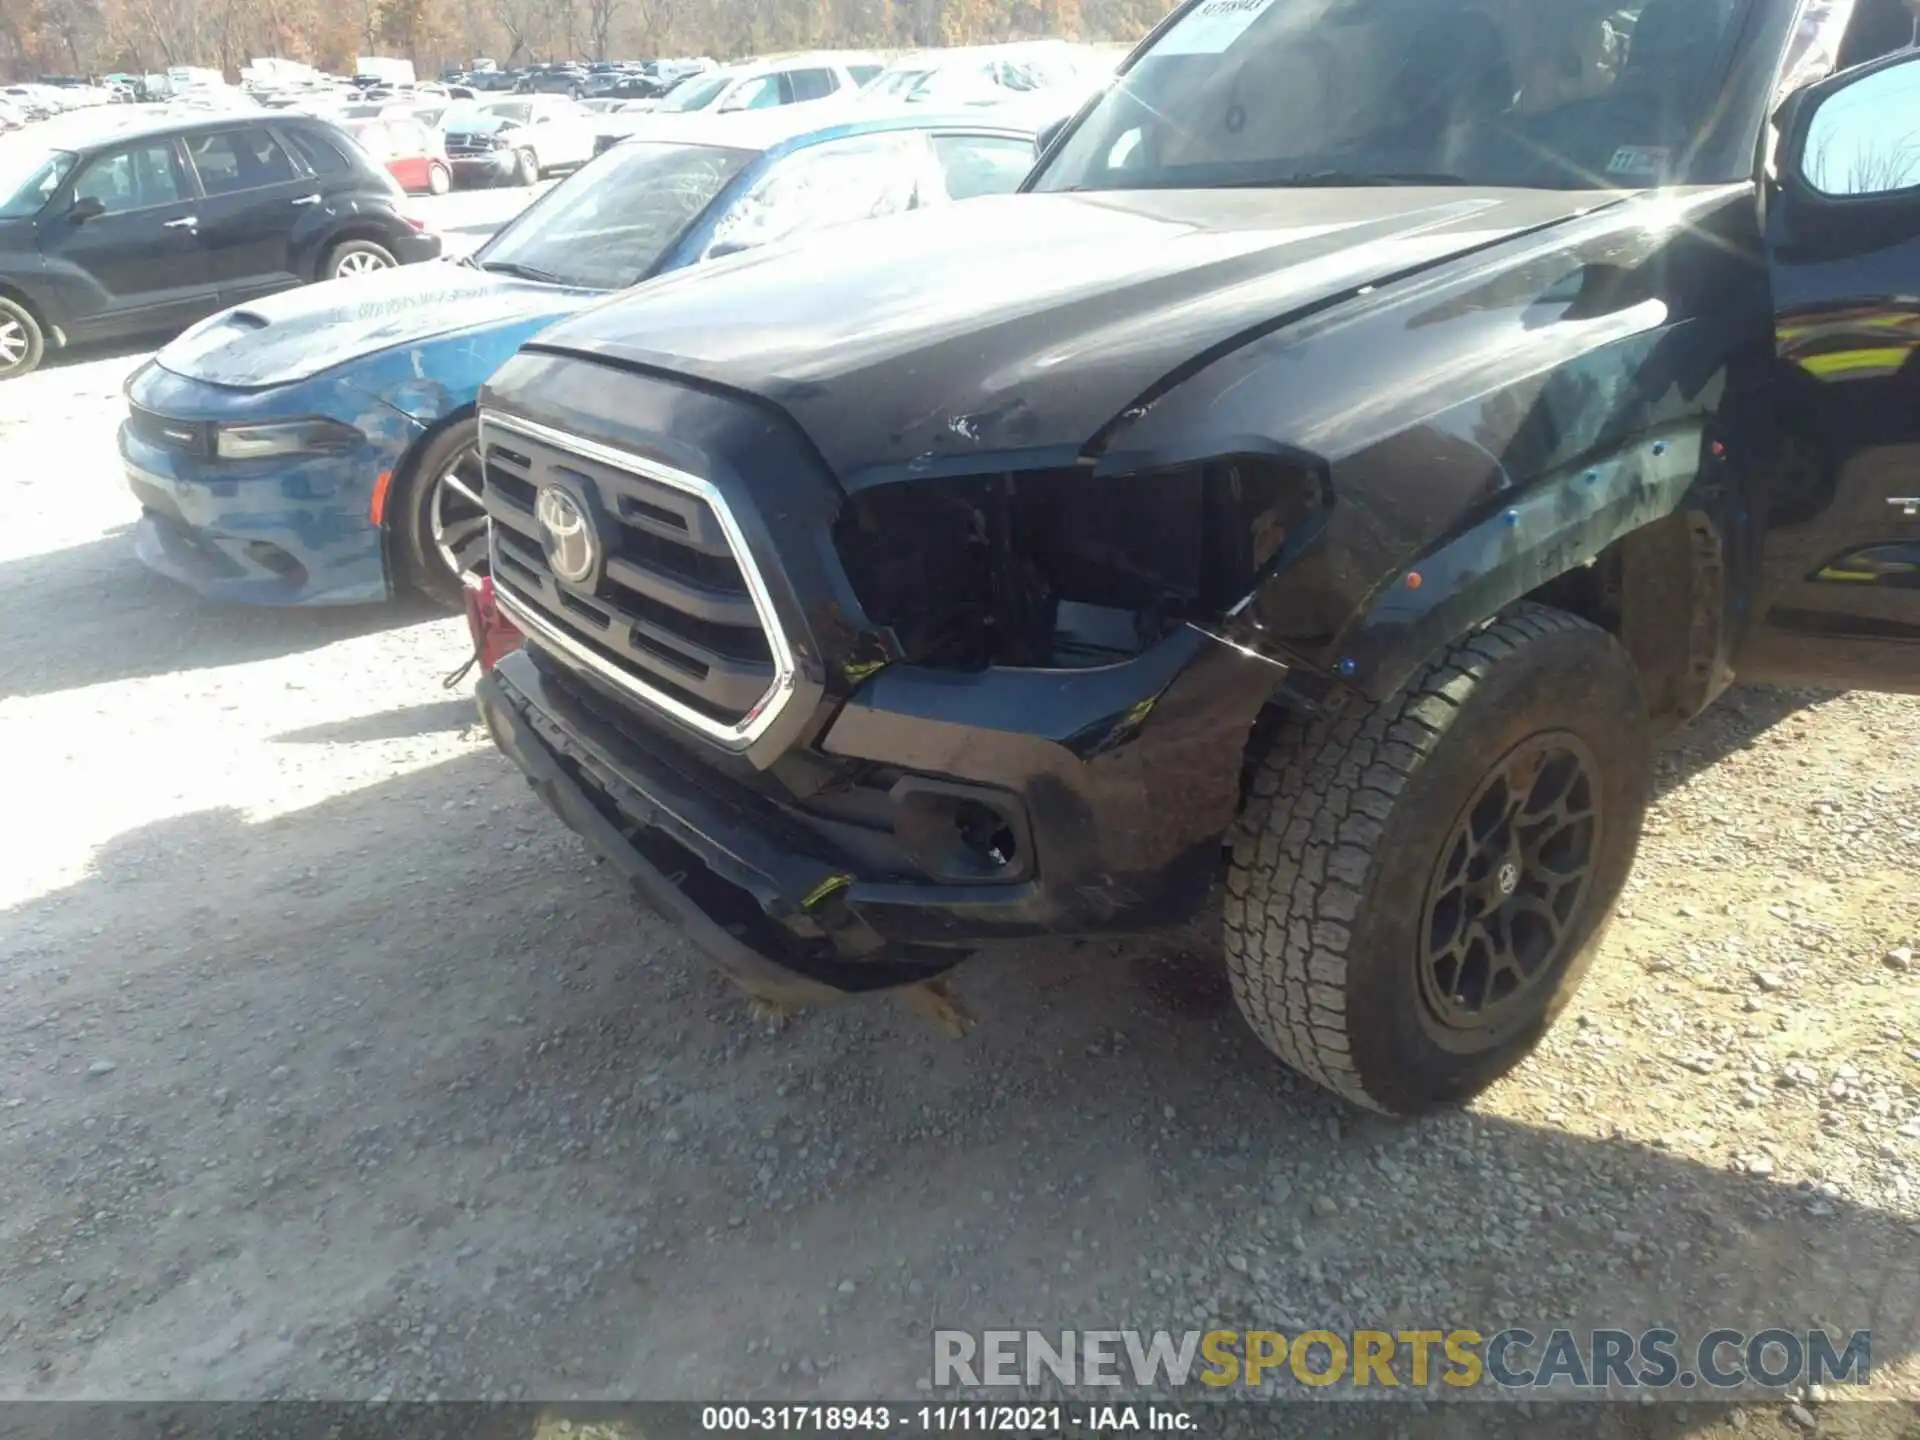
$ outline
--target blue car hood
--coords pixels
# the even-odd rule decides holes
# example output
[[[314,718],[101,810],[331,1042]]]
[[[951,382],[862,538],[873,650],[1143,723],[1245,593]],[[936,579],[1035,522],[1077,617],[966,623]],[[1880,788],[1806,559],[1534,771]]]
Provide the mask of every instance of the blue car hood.
[[[497,328],[549,316],[556,319],[603,297],[600,293],[518,280],[451,263],[398,268],[286,291],[232,308],[188,330],[160,351],[156,359],[163,368],[188,378],[236,388],[267,388],[293,383],[369,355],[476,328]]]

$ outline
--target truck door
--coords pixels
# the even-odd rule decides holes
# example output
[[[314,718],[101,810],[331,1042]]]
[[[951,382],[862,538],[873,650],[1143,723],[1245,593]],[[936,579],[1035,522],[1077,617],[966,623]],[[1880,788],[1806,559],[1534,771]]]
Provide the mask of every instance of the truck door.
[[[1767,248],[1775,311],[1772,434],[1756,462],[1756,519],[1763,525],[1759,584],[1738,666],[1742,679],[1920,692],[1920,52],[1910,50],[1841,74],[1792,98],[1783,115],[1777,185],[1768,197]]]

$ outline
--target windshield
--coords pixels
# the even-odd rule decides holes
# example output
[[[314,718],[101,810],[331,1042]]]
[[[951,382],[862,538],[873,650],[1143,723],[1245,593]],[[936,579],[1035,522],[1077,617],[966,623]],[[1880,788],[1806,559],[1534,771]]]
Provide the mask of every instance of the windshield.
[[[864,93],[871,97],[902,99],[908,96],[935,71],[930,67],[922,68],[891,70],[883,74],[868,87]]]
[[[49,151],[33,146],[11,147],[0,146],[0,218],[26,218],[37,214],[51,197],[75,162],[76,156],[66,151]]]
[[[482,107],[483,113],[522,124],[526,123],[531,117],[533,107],[527,102],[503,102],[492,102]]]
[[[731,76],[718,75],[695,80],[689,80],[675,87],[657,106],[659,112],[685,112],[703,109],[712,103],[731,81]]]
[[[1710,116],[1718,81],[1750,0],[1205,0],[1185,13],[1111,88],[1034,183],[1037,191],[1233,185],[1442,183],[1547,188],[1648,187],[1679,179],[1690,142]]]
[[[463,113],[451,113],[444,119],[443,128],[450,134],[488,134],[519,123],[508,117],[489,113],[467,112]]]
[[[1020,84],[1010,86],[993,65],[983,61],[970,64],[943,66],[924,76],[904,98],[915,104],[959,105],[1006,99],[1009,89],[1028,90],[1038,88],[1023,76]]]
[[[495,237],[476,257],[481,267],[583,288],[613,290],[637,283],[753,156],[752,152],[724,148],[634,141],[619,146],[559,186]]]

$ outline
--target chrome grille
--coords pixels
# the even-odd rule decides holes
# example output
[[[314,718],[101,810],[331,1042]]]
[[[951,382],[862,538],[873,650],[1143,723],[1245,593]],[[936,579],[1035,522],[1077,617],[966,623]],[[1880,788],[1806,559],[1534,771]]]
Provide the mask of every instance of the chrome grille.
[[[490,532],[490,569],[503,606],[538,642],[563,653],[621,689],[732,748],[743,748],[768,727],[792,690],[795,667],[766,590],[727,504],[709,482],[677,469],[537,424],[488,412],[480,418]],[[593,493],[606,529],[600,578],[590,590],[562,583],[548,563],[534,506],[541,487],[555,481]]]

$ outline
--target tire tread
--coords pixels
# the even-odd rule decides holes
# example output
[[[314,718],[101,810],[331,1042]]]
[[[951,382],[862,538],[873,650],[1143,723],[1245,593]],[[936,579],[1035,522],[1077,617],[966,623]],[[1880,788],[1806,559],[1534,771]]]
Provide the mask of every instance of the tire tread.
[[[1597,629],[1577,615],[1523,601],[1456,642],[1383,703],[1352,702],[1331,714],[1287,716],[1258,761],[1246,806],[1234,831],[1226,900],[1225,948],[1230,981],[1241,1010],[1263,1042],[1290,1067],[1362,1107],[1390,1113],[1391,1107],[1369,1091],[1354,1062],[1346,1018],[1347,954],[1386,820],[1414,775],[1444,739],[1455,716],[1490,669],[1557,631]]]

